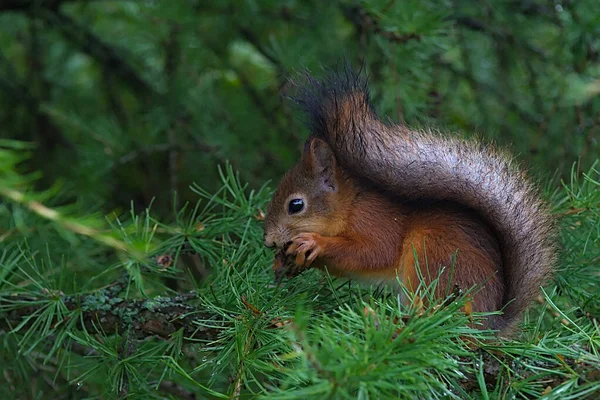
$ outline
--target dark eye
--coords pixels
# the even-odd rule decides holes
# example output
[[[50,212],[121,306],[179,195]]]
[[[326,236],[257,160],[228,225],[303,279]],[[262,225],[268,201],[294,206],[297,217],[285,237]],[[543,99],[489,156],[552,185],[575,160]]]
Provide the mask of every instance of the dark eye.
[[[289,202],[288,209],[289,214],[295,214],[301,211],[304,207],[304,201],[301,199],[293,199]]]

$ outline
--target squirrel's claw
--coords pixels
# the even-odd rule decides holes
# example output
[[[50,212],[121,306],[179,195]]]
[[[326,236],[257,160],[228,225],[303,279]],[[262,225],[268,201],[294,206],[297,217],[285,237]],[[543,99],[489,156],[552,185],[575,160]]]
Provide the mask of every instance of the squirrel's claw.
[[[292,243],[288,248],[286,252],[287,255],[296,255],[296,265],[309,267],[314,261],[323,251],[323,247],[319,244],[320,240],[320,235],[316,233],[302,233],[292,239]]]

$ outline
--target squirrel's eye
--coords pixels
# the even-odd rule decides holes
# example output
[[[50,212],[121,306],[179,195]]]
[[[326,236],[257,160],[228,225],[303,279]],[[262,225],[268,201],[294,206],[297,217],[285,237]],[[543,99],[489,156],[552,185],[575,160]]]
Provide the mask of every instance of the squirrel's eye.
[[[304,207],[304,201],[301,199],[293,199],[289,202],[288,209],[289,214],[295,214],[301,211]]]

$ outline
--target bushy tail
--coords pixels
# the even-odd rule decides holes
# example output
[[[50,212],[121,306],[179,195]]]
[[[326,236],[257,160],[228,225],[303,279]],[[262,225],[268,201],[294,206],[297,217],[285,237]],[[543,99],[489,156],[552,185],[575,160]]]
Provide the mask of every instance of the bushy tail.
[[[445,136],[433,131],[412,130],[404,126],[381,122],[370,103],[366,78],[347,67],[340,72],[331,74],[319,82],[308,75],[299,89],[297,101],[306,111],[313,134],[326,140],[332,147],[339,162],[356,176],[367,180],[384,190],[407,199],[425,198],[454,201],[476,210],[494,228],[501,243],[504,278],[507,290],[503,317],[492,320],[493,327],[507,334],[511,331],[525,307],[539,294],[539,289],[548,279],[556,262],[555,232],[553,219],[546,204],[541,200],[538,190],[508,155],[480,142]]]

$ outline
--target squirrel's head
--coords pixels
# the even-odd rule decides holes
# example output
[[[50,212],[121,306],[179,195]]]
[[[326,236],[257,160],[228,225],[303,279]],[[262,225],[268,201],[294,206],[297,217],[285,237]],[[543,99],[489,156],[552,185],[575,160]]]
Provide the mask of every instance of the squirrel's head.
[[[264,242],[267,247],[283,247],[300,233],[313,232],[328,236],[335,235],[342,229],[346,219],[345,214],[349,208],[348,202],[352,201],[354,188],[350,180],[343,170],[338,166],[334,155],[328,144],[322,140],[314,137],[307,140],[300,162],[290,169],[282,179],[274,194],[268,209],[264,227]]]

